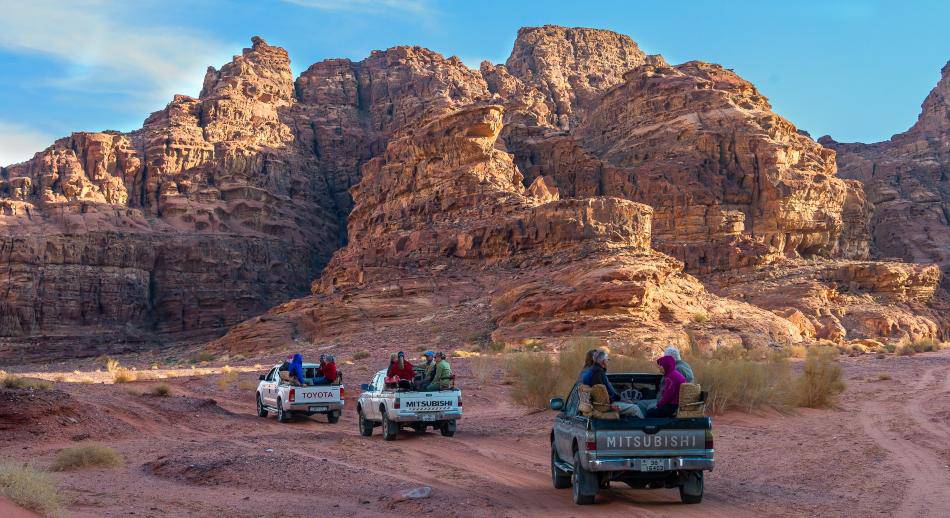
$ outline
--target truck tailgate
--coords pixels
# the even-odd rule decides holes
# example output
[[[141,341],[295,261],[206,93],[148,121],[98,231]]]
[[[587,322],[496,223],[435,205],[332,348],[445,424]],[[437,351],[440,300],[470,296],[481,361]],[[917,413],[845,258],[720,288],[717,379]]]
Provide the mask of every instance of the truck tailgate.
[[[640,455],[669,455],[701,453],[705,448],[706,434],[705,430],[690,430],[664,429],[651,434],[641,430],[617,431],[599,431],[596,435],[597,454]]]
[[[438,412],[456,408],[458,405],[458,393],[454,391],[439,391],[435,392],[418,392],[401,395],[400,398],[401,408],[406,411],[423,412]]]
[[[292,389],[292,394],[289,399],[292,404],[303,404],[326,403],[337,402],[341,399],[340,395],[341,385],[327,385],[325,386],[301,387],[296,387]]]

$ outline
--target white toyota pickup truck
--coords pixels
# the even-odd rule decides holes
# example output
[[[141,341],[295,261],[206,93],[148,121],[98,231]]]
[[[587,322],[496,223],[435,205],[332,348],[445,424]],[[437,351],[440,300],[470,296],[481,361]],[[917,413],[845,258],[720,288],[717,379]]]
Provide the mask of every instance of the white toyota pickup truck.
[[[279,422],[287,422],[293,414],[305,414],[309,416],[316,414],[326,414],[330,423],[337,423],[344,407],[344,386],[339,382],[327,385],[296,386],[280,382],[278,371],[280,363],[269,370],[268,374],[260,376],[256,394],[258,416],[267,417],[269,412],[275,412]],[[305,363],[303,367],[306,382],[316,377],[318,365]]]
[[[360,431],[363,436],[371,436],[376,426],[381,426],[384,440],[394,440],[401,427],[409,427],[420,433],[424,433],[430,426],[439,430],[443,436],[452,437],[456,430],[456,420],[462,417],[462,406],[461,391],[457,388],[439,391],[418,391],[385,387],[386,370],[380,370],[374,377],[372,383],[361,385],[361,392],[357,404]]]

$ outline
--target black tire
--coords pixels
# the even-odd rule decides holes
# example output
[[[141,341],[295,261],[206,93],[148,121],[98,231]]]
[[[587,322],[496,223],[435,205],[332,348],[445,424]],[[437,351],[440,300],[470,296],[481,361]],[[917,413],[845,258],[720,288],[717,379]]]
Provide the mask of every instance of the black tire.
[[[365,417],[362,411],[358,411],[359,423],[359,427],[361,435],[367,437],[371,436],[373,432],[373,423],[365,419]]]
[[[446,422],[442,425],[440,429],[441,435],[447,437],[451,437],[455,435],[456,429],[456,422],[453,420],[451,420]]]
[[[332,424],[334,424],[338,422],[340,418],[340,412],[338,411],[332,411],[327,414],[328,422]]]
[[[683,484],[679,486],[679,492],[682,503],[687,504],[696,504],[701,503],[704,489],[703,474],[702,470],[697,472],[692,472],[687,475],[687,479]]]
[[[597,478],[595,474],[587,471],[581,466],[579,453],[575,451],[573,461],[574,469],[572,473],[572,500],[575,505],[590,505],[595,503],[598,484]]]
[[[387,441],[395,440],[398,433],[399,428],[398,423],[390,421],[384,413],[382,419],[383,439]]]
[[[278,397],[277,402],[277,418],[278,422],[285,423],[289,420],[290,416],[283,408],[282,401]]]
[[[557,467],[556,463],[559,459],[554,446],[552,443],[551,450],[551,471],[553,487],[556,489],[566,489],[571,487],[571,474],[562,470]]]
[[[260,394],[257,394],[257,415],[264,418],[268,417],[268,411],[263,404]]]

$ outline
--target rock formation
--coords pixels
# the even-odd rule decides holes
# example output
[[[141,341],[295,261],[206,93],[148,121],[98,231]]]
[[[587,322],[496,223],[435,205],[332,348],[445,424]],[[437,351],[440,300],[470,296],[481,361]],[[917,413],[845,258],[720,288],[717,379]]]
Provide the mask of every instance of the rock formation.
[[[521,30],[506,65],[483,63],[478,71],[421,47],[394,47],[357,62],[337,58],[316,63],[294,80],[286,52],[259,39],[219,70],[210,67],[198,99],[179,95],[135,132],[73,133],[26,162],[0,169],[0,356],[94,354],[216,334],[278,303],[272,310],[237,325],[216,346],[247,350],[278,345],[294,338],[351,337],[383,327],[405,340],[418,336],[407,330],[429,327],[429,339],[458,340],[458,333],[490,334],[496,341],[596,333],[650,349],[669,341],[706,347],[780,345],[820,339],[842,342],[852,338],[913,339],[948,335],[934,293],[941,274],[933,266],[867,261],[872,250],[882,256],[884,224],[907,210],[887,209],[886,193],[914,185],[904,165],[888,166],[901,181],[874,188],[846,158],[847,181],[836,177],[835,155],[776,114],[753,85],[718,65],[690,62],[674,66],[642,52],[630,38],[607,31],[546,26]],[[938,186],[940,169],[929,157],[946,155],[939,113],[946,113],[943,85],[924,104],[927,113],[902,148]],[[915,239],[908,234],[913,260],[944,261],[948,244],[939,236]],[[931,202],[922,232],[928,236],[939,205],[915,187],[899,207]]]
[[[874,254],[879,257],[894,257],[918,263],[938,263],[943,270],[945,283],[950,270],[950,61],[942,68],[942,78],[924,101],[917,123],[904,133],[895,135],[888,141],[871,144],[839,143],[826,136],[819,140],[822,144],[837,151],[840,176],[861,181],[874,208],[870,223]]]

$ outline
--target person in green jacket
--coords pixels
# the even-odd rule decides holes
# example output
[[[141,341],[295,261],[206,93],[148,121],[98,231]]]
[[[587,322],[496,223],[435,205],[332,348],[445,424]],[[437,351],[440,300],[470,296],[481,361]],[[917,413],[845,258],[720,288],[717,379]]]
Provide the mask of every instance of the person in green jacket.
[[[452,372],[451,367],[447,360],[444,352],[438,352],[436,355],[436,360],[435,371],[432,382],[426,387],[426,391],[443,390],[451,389],[452,383]]]

